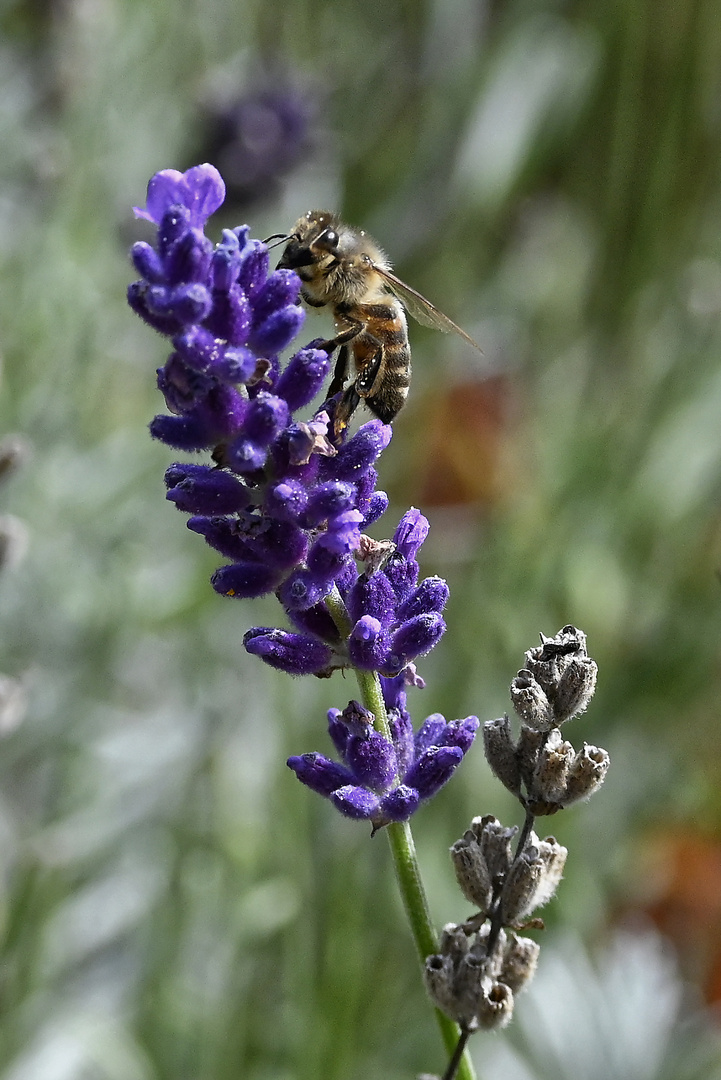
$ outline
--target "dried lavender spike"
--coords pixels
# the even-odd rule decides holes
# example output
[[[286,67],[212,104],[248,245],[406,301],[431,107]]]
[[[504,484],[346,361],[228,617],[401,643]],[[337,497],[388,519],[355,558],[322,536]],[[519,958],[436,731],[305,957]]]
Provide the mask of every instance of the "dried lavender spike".
[[[533,899],[533,908],[541,906],[552,898],[561,879],[568,852],[553,836],[546,837],[543,841],[539,839],[531,832],[530,843],[535,845],[540,859],[543,865],[543,870],[536,893]]]
[[[547,733],[531,728],[522,724],[517,747],[517,761],[523,784],[527,792],[532,792],[538,757],[547,737]]]
[[[545,867],[539,855],[538,848],[529,843],[522,853],[517,855],[507,875],[501,895],[500,904],[500,918],[503,926],[513,926],[529,916],[536,906],[535,898],[540,886]]]
[[[597,665],[588,655],[586,649],[586,634],[571,625],[566,625],[553,639],[541,635],[541,645],[526,652],[526,669],[524,679],[529,672],[533,681],[546,697],[553,711],[553,723],[561,724],[583,712],[586,708],[595,690],[597,674]],[[545,723],[548,716],[539,714],[537,722],[531,719],[527,721],[531,727]],[[528,691],[537,696],[537,691],[531,686]]]

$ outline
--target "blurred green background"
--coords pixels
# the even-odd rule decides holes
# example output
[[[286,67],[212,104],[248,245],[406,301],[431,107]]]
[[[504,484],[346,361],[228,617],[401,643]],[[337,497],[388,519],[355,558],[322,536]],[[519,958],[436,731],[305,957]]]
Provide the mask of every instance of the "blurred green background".
[[[277,622],[276,604],[223,601],[207,585],[217,559],[164,498],[163,474],[173,452],[149,440],[146,425],[162,404],[153,381],[166,347],[125,308],[128,244],[150,232],[131,218],[153,171],[211,160],[225,172],[230,198],[209,231],[248,221],[257,237],[285,230],[309,207],[332,207],[381,241],[399,273],[480,341],[484,356],[413,324],[414,386],[379,472],[393,504],[373,532],[387,536],[408,504],[420,505],[433,524],[421,570],[446,576],[451,586],[447,637],[421,668],[429,686],[409,699],[417,723],[431,711],[490,719],[508,708],[507,687],[528,648],[569,621],[584,629],[601,672],[595,701],[567,737],[607,747],[613,766],[601,794],[549,824],[570,851],[565,881],[546,915],[539,974],[504,1036],[476,1036],[471,1049],[483,1080],[719,1077],[718,1015],[721,999],[721,362],[721,5],[713,0],[286,0],[155,3],[124,0],[5,0],[0,6],[0,433],[21,438],[4,447],[0,582],[0,1078],[10,1080],[398,1080],[445,1066],[398,901],[386,846],[300,786],[283,765],[287,754],[328,749],[324,711],[355,694],[352,680],[289,680],[244,655],[240,641],[249,624]],[[518,808],[490,775],[478,745],[450,786],[415,818],[416,841],[437,925],[467,916],[446,852],[476,813],[518,822]],[[309,316],[301,341],[328,332],[325,316]]]

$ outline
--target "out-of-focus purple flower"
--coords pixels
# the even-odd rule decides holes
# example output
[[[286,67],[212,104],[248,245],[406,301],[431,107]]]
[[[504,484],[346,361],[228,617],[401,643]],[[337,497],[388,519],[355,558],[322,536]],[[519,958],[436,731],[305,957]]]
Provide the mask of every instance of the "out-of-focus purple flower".
[[[284,177],[305,159],[315,145],[318,108],[315,95],[302,85],[284,84],[276,78],[271,85],[262,85],[238,96],[234,101],[207,105],[203,119],[204,155],[216,162],[225,179],[229,202],[241,207],[273,197],[277,192]]]
[[[415,736],[405,705],[405,692],[393,681],[383,681],[391,731],[391,741],[374,729],[372,716],[356,702],[351,702],[345,710],[331,709],[328,714],[329,733],[343,764],[337,763],[317,752],[289,758],[287,764],[304,784],[330,800],[342,814],[351,818],[370,821],[375,830],[393,821],[406,821],[422,802],[432,797],[450,778],[472,743],[480,722],[474,715],[448,724],[439,713],[428,719]]]

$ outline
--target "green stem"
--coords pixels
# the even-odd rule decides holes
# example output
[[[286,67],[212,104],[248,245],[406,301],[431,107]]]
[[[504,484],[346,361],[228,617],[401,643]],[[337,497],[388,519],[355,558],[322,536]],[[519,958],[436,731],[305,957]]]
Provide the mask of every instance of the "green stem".
[[[438,943],[421,877],[412,833],[408,822],[389,824],[386,828],[399,888],[420,963],[423,969],[427,956],[437,951]],[[354,669],[359,687],[362,704],[375,717],[375,728],[388,739],[392,738],[378,673]],[[439,1010],[434,1009],[444,1044],[449,1055],[455,1054],[461,1034],[459,1026]],[[335,590],[326,600],[327,606],[342,635],[347,638],[351,629],[349,617],[339,593]],[[457,1080],[476,1080],[469,1054],[465,1050],[456,1074]]]

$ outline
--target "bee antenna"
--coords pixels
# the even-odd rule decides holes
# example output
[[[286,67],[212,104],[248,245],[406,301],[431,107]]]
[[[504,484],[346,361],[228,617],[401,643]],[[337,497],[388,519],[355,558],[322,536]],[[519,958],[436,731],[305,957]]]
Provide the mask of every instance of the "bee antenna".
[[[286,241],[290,238],[288,234],[272,234],[262,242],[268,247],[268,251],[275,247],[279,246],[279,244]],[[271,244],[269,241],[275,240],[278,242]]]

